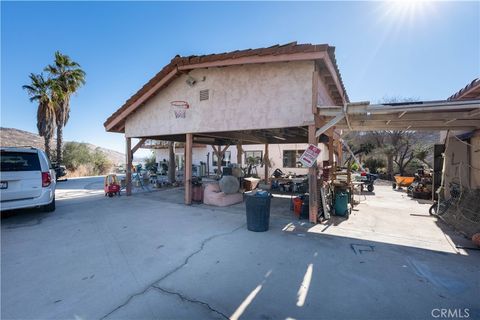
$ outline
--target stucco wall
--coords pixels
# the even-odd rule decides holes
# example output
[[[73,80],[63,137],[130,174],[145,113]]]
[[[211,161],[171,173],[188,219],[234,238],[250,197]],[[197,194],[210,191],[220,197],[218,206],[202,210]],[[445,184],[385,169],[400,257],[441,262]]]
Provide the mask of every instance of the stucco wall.
[[[474,189],[480,188],[480,133],[478,132],[473,135],[468,142],[471,146],[470,147],[459,141],[454,136],[466,133],[468,131],[453,131],[449,133],[448,151],[446,155],[448,160],[445,166],[445,186],[448,194],[448,187],[450,182],[462,183],[465,187],[468,187]],[[445,142],[446,131],[442,131],[440,135],[440,143]]]
[[[471,170],[471,188],[474,189],[480,189],[480,134],[476,136],[475,136],[470,139],[471,147],[470,158],[471,156],[470,163],[472,167]]]
[[[186,82],[188,75],[182,75],[127,118],[125,130],[127,137],[137,137],[169,134],[241,130],[264,128],[276,128],[300,126],[313,123],[311,104],[312,96],[312,73],[314,69],[313,61],[259,64],[219,68],[199,69],[191,71],[190,75],[198,81],[192,88]],[[175,119],[174,112],[169,102],[177,100],[187,101],[190,105],[185,119]],[[209,89],[210,96],[209,100],[199,101],[199,91]],[[319,101],[325,101],[329,99],[326,91],[322,89]]]
[[[458,183],[469,189],[471,180],[470,175],[470,157],[469,150],[467,145],[458,141],[455,137],[451,137],[448,142],[448,146],[445,159],[446,160],[445,167],[445,184],[447,193],[448,193],[449,187],[450,182]]]
[[[305,150],[308,145],[306,144],[271,144],[269,147],[269,157],[271,161],[270,175],[276,168],[280,168],[285,173],[291,172],[297,174],[307,174],[308,169],[304,168],[283,168],[283,150]],[[192,158],[192,163],[195,165],[199,165],[200,161],[205,162],[207,161],[207,153],[210,153],[209,164],[211,174],[216,167],[212,165],[212,158],[213,150],[211,146],[207,146],[202,148],[193,148]],[[320,143],[319,146],[321,152],[318,158],[319,164],[324,160],[328,160],[328,149],[324,144]],[[156,154],[157,162],[167,159],[168,161],[168,149],[157,149]],[[264,155],[264,145],[244,145],[242,147],[244,151],[262,151]],[[231,152],[231,163],[237,163],[237,150],[236,146],[231,146],[226,150]],[[259,166],[257,168],[258,175],[263,178],[264,176],[264,169]],[[184,148],[177,148],[175,154],[184,155]],[[245,156],[242,154],[242,165],[245,165]]]

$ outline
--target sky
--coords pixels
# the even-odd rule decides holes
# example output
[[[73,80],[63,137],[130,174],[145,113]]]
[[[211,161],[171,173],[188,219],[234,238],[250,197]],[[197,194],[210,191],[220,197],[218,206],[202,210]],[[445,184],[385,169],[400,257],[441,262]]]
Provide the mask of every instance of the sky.
[[[103,124],[105,120],[176,55],[198,55],[269,46],[291,42],[319,44],[326,43],[336,47],[336,58],[350,100],[378,102],[386,98],[413,98],[421,100],[445,99],[480,75],[480,2],[437,2],[415,1],[375,2],[136,2],[11,2],[1,1],[1,126],[36,132],[36,105],[30,102],[21,85],[28,84],[28,74],[41,72],[45,66],[53,61],[54,51],[59,50],[81,64],[87,75],[87,82],[72,99],[70,120],[64,130],[64,139],[87,142],[124,152],[124,138],[122,134],[106,133]],[[146,149],[137,156],[148,155]]]

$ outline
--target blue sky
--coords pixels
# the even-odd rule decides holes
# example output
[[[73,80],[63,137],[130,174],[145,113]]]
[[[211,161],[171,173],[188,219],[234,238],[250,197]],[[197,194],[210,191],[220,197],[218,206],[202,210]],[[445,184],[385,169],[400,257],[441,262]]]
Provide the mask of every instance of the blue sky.
[[[294,41],[301,43],[327,43],[336,47],[336,57],[348,93],[352,101],[370,100],[375,103],[385,97],[402,97],[429,100],[446,98],[480,75],[480,2],[421,2],[417,3],[353,2],[193,2],[7,2],[1,1],[1,126],[36,132],[36,105],[31,103],[21,86],[28,83],[28,73],[41,71],[53,58],[54,51],[59,50],[78,61],[87,73],[87,83],[71,101],[71,119],[64,131],[65,139],[89,142],[124,152],[124,139],[122,135],[104,132],[103,121],[176,55],[204,54],[267,46]]]

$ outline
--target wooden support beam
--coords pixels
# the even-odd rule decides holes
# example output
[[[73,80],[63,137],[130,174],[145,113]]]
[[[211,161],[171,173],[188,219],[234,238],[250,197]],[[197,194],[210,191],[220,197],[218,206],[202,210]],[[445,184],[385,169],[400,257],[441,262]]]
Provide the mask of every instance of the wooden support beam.
[[[184,151],[185,157],[185,172],[184,177],[185,177],[184,181],[185,193],[185,204],[189,206],[192,202],[192,153],[193,137],[193,133],[186,133],[186,142]]]
[[[343,162],[343,149],[342,144],[340,140],[338,140],[337,147],[338,163],[339,166],[342,166]]]
[[[308,170],[309,198],[309,221],[312,223],[317,223],[317,219],[319,203],[317,183],[318,169],[316,161]],[[318,144],[318,139],[316,136],[316,129],[315,125],[310,125],[308,128],[308,143],[317,146]]]
[[[126,195],[129,196],[132,194],[132,161],[131,142],[131,138],[126,137]]]
[[[263,162],[264,164],[264,174],[265,184],[269,184],[269,144],[265,144],[265,149]]]
[[[470,118],[476,116],[480,116],[480,108],[476,108],[478,109],[475,109],[471,111],[468,112],[468,117]]]
[[[237,146],[237,163],[238,165],[242,165],[242,157],[243,151],[241,143],[238,143]]]
[[[335,169],[333,165],[334,161],[334,130],[333,128],[329,130],[328,135],[329,140],[328,143],[329,165],[330,167],[330,177],[332,177]]]
[[[175,161],[174,144],[175,142],[170,141],[168,144],[169,154],[168,173],[168,179],[170,183],[174,183],[176,179],[176,165]]]
[[[411,120],[393,120],[388,123],[388,126],[393,128],[411,126],[412,128],[421,127],[440,127],[446,125],[456,127],[472,127],[480,125],[480,120],[462,120],[453,118],[456,120],[454,121],[447,121],[453,119],[441,120],[417,120],[419,121]],[[359,121],[355,120],[350,122],[352,127],[372,127],[374,128],[387,126],[385,122],[381,120],[363,120]],[[346,127],[345,122],[338,121],[335,127]]]
[[[144,144],[147,139],[148,138],[141,138],[139,142],[132,148],[131,153],[132,151],[132,157],[134,153]]]
[[[239,132],[215,132],[211,133],[201,133],[197,135],[207,137],[219,139],[235,141],[241,141],[248,142],[256,144],[261,144],[269,142],[266,138],[253,135],[246,134]]]

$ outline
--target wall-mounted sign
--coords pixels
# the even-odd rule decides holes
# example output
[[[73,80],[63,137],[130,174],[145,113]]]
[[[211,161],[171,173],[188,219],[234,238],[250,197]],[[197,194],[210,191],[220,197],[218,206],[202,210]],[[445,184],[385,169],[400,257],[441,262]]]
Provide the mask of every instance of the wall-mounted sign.
[[[312,144],[310,144],[303,154],[301,156],[299,160],[302,164],[308,167],[312,167],[315,162],[321,151],[318,147]]]

